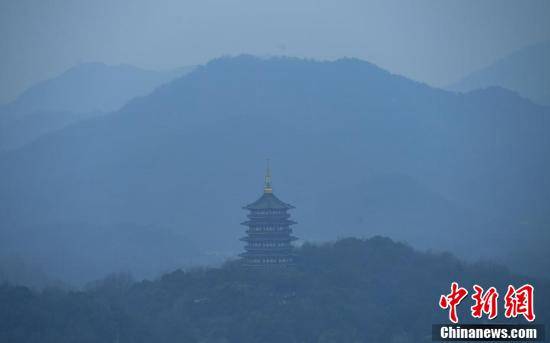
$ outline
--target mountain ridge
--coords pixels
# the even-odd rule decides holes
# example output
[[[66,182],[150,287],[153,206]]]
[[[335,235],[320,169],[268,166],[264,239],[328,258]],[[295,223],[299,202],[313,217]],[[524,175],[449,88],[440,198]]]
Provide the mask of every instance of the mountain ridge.
[[[491,86],[498,86],[512,90],[533,101],[542,105],[550,106],[550,68],[549,64],[550,56],[550,41],[544,41],[515,51],[485,67],[473,72],[445,88],[456,91],[466,91]]]
[[[296,205],[297,236],[305,239],[325,240],[352,233],[360,236],[393,232],[398,240],[406,237],[413,246],[436,247],[454,252],[461,256],[503,258],[511,248],[528,249],[529,245],[513,246],[514,238],[523,234],[532,241],[547,242],[548,184],[544,176],[550,168],[548,136],[548,109],[504,91],[488,91],[460,94],[437,89],[384,72],[370,64],[357,61],[315,62],[297,59],[259,59],[248,56],[217,60],[161,87],[149,95],[133,100],[116,113],[84,121],[45,137],[34,143],[0,158],[2,221],[14,228],[20,225],[40,227],[46,223],[64,220],[110,226],[120,222],[154,225],[182,233],[196,243],[197,250],[236,253],[242,248],[238,240],[242,218],[240,207],[254,199],[260,191],[265,157],[272,157],[274,190],[280,200]],[[354,190],[367,195],[369,190],[358,188],[359,182],[394,173],[403,175],[411,199],[424,199],[413,218],[421,227],[412,227],[399,213],[409,211],[407,204],[396,201],[394,207],[355,201]],[[464,237],[457,245],[450,237],[458,229],[479,234]],[[377,193],[405,197],[388,182]],[[376,217],[365,215],[373,205],[379,211]],[[440,208],[443,214],[431,214],[430,208]],[[510,262],[511,267],[521,268],[521,263]],[[364,221],[347,220],[361,216]]]
[[[192,67],[160,72],[145,70],[129,65],[120,65],[112,66],[102,63],[95,62],[79,64],[68,69],[58,76],[39,82],[23,92],[13,101],[0,107],[0,151],[13,149],[22,146],[43,134],[57,130],[77,121],[95,116],[103,115],[117,110],[134,97],[146,95],[158,86],[190,71]]]

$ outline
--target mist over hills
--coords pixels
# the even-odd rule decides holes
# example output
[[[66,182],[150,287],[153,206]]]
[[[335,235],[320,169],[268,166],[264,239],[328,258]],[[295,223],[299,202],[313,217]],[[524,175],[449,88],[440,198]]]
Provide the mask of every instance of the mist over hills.
[[[488,66],[470,74],[453,84],[449,86],[449,89],[457,91],[466,91],[493,86],[500,86],[515,91],[537,103],[550,106],[550,41],[546,41],[526,47],[500,59]]]
[[[0,157],[1,244],[32,256],[39,245],[44,256],[74,243],[63,235],[48,239],[53,226],[78,238],[104,227],[116,234],[120,223],[145,226],[185,237],[185,249],[163,242],[152,242],[136,233],[137,246],[165,246],[164,252],[182,264],[190,262],[181,251],[196,252],[195,262],[207,254],[231,256],[243,249],[238,239],[245,231],[239,224],[246,216],[240,208],[260,196],[265,158],[272,158],[274,192],[284,201],[295,205],[296,235],[306,241],[321,241],[349,235],[365,237],[380,233],[422,248],[449,250],[465,258],[499,258],[521,273],[532,258],[529,273],[547,273],[548,252],[538,248],[549,243],[550,208],[548,171],[550,167],[549,110],[502,88],[490,88],[465,94],[443,91],[389,73],[369,63],[352,59],[322,62],[288,58],[262,59],[250,56],[217,59],[129,103],[112,115],[83,120]],[[69,249],[62,257],[84,267],[70,280],[95,279],[113,269],[108,260],[94,259],[93,251],[101,252],[101,240],[81,240],[79,244],[87,246],[86,259]],[[64,275],[63,269],[47,263],[43,269]],[[150,253],[150,263],[169,266]],[[127,248],[122,239],[118,251],[122,256]],[[512,260],[510,251],[518,251]]]
[[[117,110],[134,97],[146,95],[160,85],[183,75],[192,69],[192,67],[179,68],[175,70],[161,71],[144,70],[133,66],[124,64],[116,65],[108,65],[96,62],[89,62],[76,65],[56,77],[42,81],[26,90],[13,102],[8,105],[10,111],[26,113],[36,111],[63,111],[82,112],[97,111],[108,112]]]
[[[59,129],[73,122],[114,111],[118,109],[134,97],[146,95],[160,85],[191,71],[192,67],[183,68],[167,71],[153,71],[145,70],[128,65],[109,66],[102,63],[83,63],[69,69],[60,75],[36,84],[25,91],[13,102],[0,106],[0,151],[19,147],[43,134]]]
[[[144,278],[153,279],[165,272],[180,268],[189,268],[200,254],[190,239],[180,232],[174,232],[163,227],[150,225],[140,225],[133,223],[119,223],[109,226],[103,226],[96,223],[76,222],[61,222],[53,224],[44,223],[37,228],[20,227],[16,230],[4,231],[2,235],[3,240],[0,255],[0,283],[7,281],[39,289],[56,285],[61,285],[68,288],[81,286],[92,280],[98,279],[110,273],[118,272],[127,273],[140,279]],[[202,262],[221,263],[221,259],[213,257],[203,256]]]
[[[50,288],[41,292],[33,292],[23,287],[0,285],[0,299],[5,306],[0,307],[0,340],[8,342],[34,342],[37,336],[41,342],[290,342],[431,342],[431,324],[448,322],[448,313],[436,307],[439,296],[448,292],[451,282],[457,281],[471,293],[473,283],[485,288],[494,287],[501,293],[511,284],[519,287],[528,282],[535,287],[536,323],[546,323],[550,314],[550,285],[548,281],[515,275],[499,265],[463,263],[449,254],[420,253],[407,246],[382,237],[375,237],[367,240],[349,238],[320,245],[307,244],[296,250],[297,264],[289,268],[253,269],[244,268],[236,261],[226,263],[223,267],[170,272],[153,281],[134,282],[126,275],[113,275],[92,284],[84,291],[68,292]],[[460,323],[483,323],[484,319],[472,319],[469,312],[473,303],[469,297],[457,307]],[[523,318],[507,319],[503,317],[502,303],[499,298],[499,316],[491,322],[526,323]]]

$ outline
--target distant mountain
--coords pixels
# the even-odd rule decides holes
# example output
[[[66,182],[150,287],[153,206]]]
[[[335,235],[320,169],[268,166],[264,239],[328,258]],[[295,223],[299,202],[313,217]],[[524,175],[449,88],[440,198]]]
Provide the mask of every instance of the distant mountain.
[[[550,282],[534,278],[528,278],[512,274],[498,264],[465,264],[449,254],[420,253],[404,245],[379,236],[366,240],[348,238],[320,245],[307,244],[296,251],[298,263],[293,267],[261,270],[244,268],[236,262],[229,263],[221,268],[171,272],[157,280],[136,283],[125,275],[115,275],[96,282],[87,291],[71,292],[50,289],[36,293],[22,287],[0,286],[0,341],[13,343],[34,341],[34,337],[40,337],[40,342],[243,342],[431,342],[431,325],[449,322],[447,311],[438,309],[437,302],[440,296],[449,292],[453,280],[470,292],[475,283],[485,288],[494,287],[503,295],[509,284],[519,286],[530,282],[535,288],[535,323],[547,323],[550,315]],[[469,311],[473,303],[469,295],[457,308],[460,323],[483,324],[486,319],[473,319]],[[524,318],[506,319],[503,315],[503,302],[499,299],[499,315],[493,323],[527,324]]]
[[[180,232],[175,232],[161,227],[149,225],[138,225],[130,223],[120,223],[110,226],[102,226],[95,222],[91,224],[71,222],[61,222],[41,225],[39,229],[18,227],[17,232],[5,229],[0,235],[1,239],[0,248],[0,283],[5,280],[15,284],[39,287],[51,285],[54,280],[64,281],[69,286],[81,286],[92,280],[102,278],[109,273],[122,272],[127,273],[138,279],[148,278],[152,279],[167,271],[179,268],[189,267],[193,261],[205,264],[220,264],[222,259],[208,256],[197,249],[193,241]],[[22,268],[17,274],[14,267],[17,263],[31,270],[37,270],[49,277],[43,282],[25,282],[34,280]],[[3,269],[7,273],[1,278]],[[35,277],[42,276],[36,272]]]
[[[145,70],[129,65],[107,65],[103,63],[83,63],[73,67],[56,77],[41,82],[31,87],[20,95],[15,101],[7,105],[7,111],[15,113],[28,113],[36,111],[55,111],[88,112],[95,111],[108,112],[116,110],[134,97],[146,95],[160,85],[183,75],[190,71],[192,67],[183,68],[167,71],[155,71]]]
[[[265,157],[272,158],[274,192],[284,201],[295,205],[296,235],[308,241],[320,241],[348,235],[363,236],[385,234],[419,247],[451,251],[468,258],[501,258],[513,251],[523,259],[514,259],[511,265],[523,273],[527,255],[519,251],[532,251],[532,241],[547,245],[550,220],[550,186],[547,175],[550,171],[549,110],[500,87],[460,94],[439,90],[389,73],[369,63],[353,59],[319,62],[288,58],[259,59],[251,56],[217,59],[155,90],[152,94],[133,100],[116,113],[83,121],[47,136],[0,157],[0,234],[9,237],[32,237],[34,232],[46,233],[58,226],[59,232],[86,232],[97,227],[116,228],[119,222],[163,228],[186,236],[203,255],[224,256],[239,253],[244,229],[238,224],[246,218],[241,206],[254,200],[261,193]],[[41,233],[40,245],[72,244],[65,234],[52,239]],[[531,273],[548,273],[549,268],[538,259],[529,264]],[[179,257],[180,251],[172,245],[164,252]],[[64,227],[66,222],[85,223],[83,227]],[[144,240],[142,246],[158,244]]]
[[[60,129],[70,124],[75,122],[104,114],[105,113],[97,111],[89,112],[49,111],[36,111],[24,114],[0,113],[0,152],[20,147],[47,133]]]
[[[449,86],[449,90],[462,91],[466,91],[493,86],[500,86],[515,91],[537,103],[545,105],[550,105],[550,41],[541,43],[524,48],[513,53],[497,61],[492,64],[469,75],[455,83]]]
[[[350,233],[358,236],[387,235],[408,242],[413,242],[415,246],[421,249],[437,249],[434,243],[458,251],[484,251],[479,257],[495,256],[498,250],[482,241],[470,239],[459,240],[451,233],[456,232],[465,237],[475,237],[478,232],[499,236],[502,230],[510,231],[509,225],[500,226],[497,231],[491,232],[496,226],[485,216],[481,215],[474,210],[452,201],[409,176],[404,174],[390,173],[376,175],[349,188],[338,188],[326,192],[317,203],[318,221],[315,225],[337,227],[356,228]],[[348,216],[326,216],[322,214],[331,213],[348,213]],[[338,203],[331,199],[346,199]]]
[[[36,289],[41,289],[47,287],[58,286],[62,286],[54,281],[39,268],[24,258],[18,255],[6,255],[4,251],[0,257],[0,284],[5,283],[9,283],[15,285],[24,285]]]
[[[191,67],[163,72],[144,70],[128,65],[109,66],[102,63],[84,63],[76,66],[53,78],[41,82],[25,91],[13,102],[0,107],[0,151],[18,147],[44,134],[58,129],[77,121],[116,110],[133,98],[147,94],[157,87],[192,70]]]

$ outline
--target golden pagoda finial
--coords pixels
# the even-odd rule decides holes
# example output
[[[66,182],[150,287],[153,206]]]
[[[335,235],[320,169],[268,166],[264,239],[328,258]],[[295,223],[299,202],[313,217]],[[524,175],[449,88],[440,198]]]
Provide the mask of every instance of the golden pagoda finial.
[[[264,193],[272,193],[271,180],[270,160],[268,157],[267,162],[267,168],[265,177],[264,188]]]

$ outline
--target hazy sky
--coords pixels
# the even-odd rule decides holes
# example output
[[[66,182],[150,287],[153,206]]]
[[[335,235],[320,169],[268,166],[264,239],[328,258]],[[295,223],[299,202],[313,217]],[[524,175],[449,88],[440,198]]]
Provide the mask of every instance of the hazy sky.
[[[393,72],[435,85],[445,85],[476,69],[481,67],[514,50],[550,38],[550,1],[498,0],[369,1],[365,0],[313,1],[286,0],[268,1],[255,0],[189,1],[104,0],[86,1],[52,0],[0,0],[0,102],[9,101],[25,88],[42,79],[53,76],[78,63],[98,60],[110,64],[126,63],[150,69],[164,69],[203,63],[215,57],[245,53],[261,55],[285,55],[332,59],[346,56],[366,59]]]

